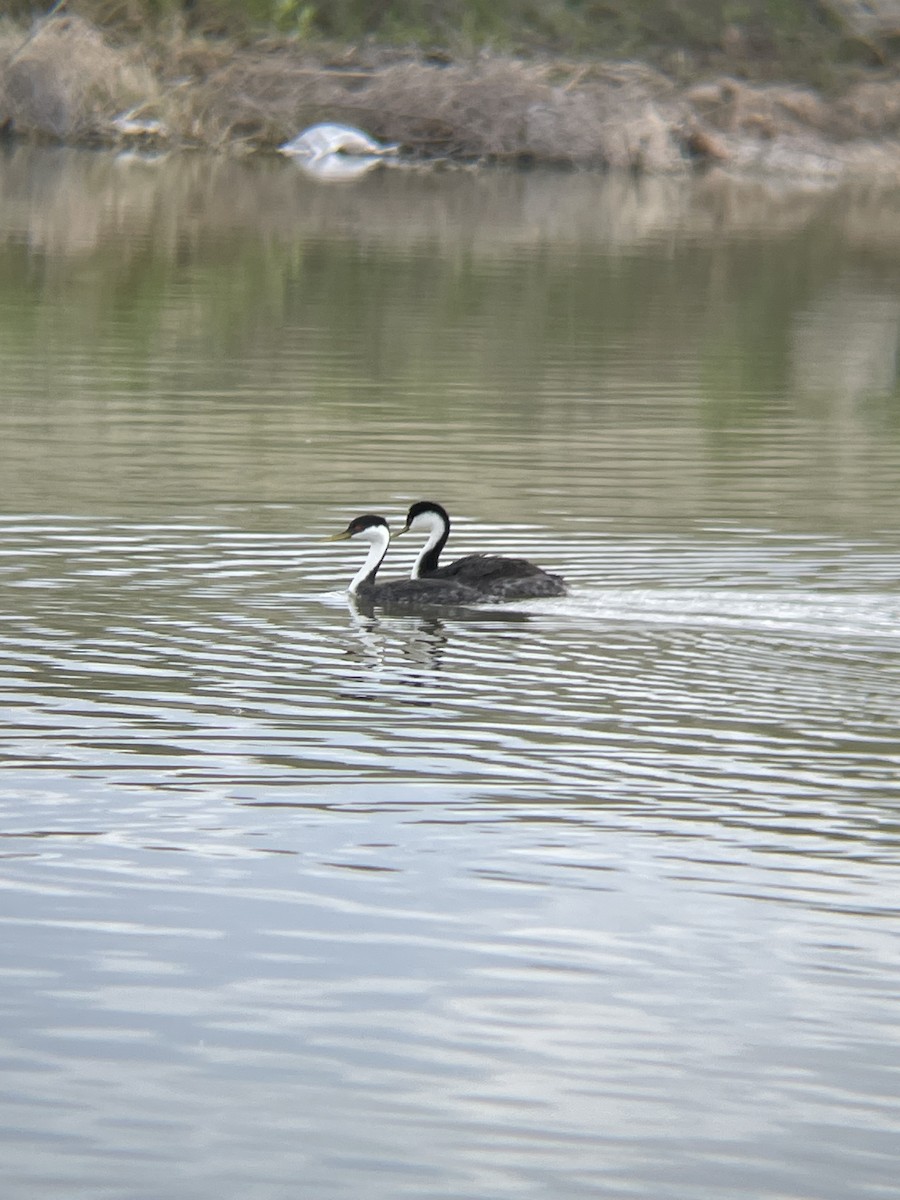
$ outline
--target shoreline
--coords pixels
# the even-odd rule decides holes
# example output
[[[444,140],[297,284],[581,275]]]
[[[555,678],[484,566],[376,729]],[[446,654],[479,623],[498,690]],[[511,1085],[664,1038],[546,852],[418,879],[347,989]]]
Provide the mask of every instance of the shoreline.
[[[272,151],[302,129],[323,120],[356,125],[374,137],[401,146],[401,161],[414,165],[504,163],[586,169],[623,169],[646,174],[690,174],[713,164],[732,171],[822,182],[856,179],[900,185],[900,80],[890,70],[872,69],[852,80],[841,93],[830,98],[804,84],[752,83],[726,74],[684,83],[647,64],[632,62],[525,60],[485,54],[462,61],[350,46],[338,50],[262,39],[241,46],[210,38],[179,38],[152,51],[138,43],[115,45],[100,29],[73,15],[44,20],[29,34],[6,32],[0,44],[0,127],[8,139],[80,145],[177,150],[203,149],[233,156]]]

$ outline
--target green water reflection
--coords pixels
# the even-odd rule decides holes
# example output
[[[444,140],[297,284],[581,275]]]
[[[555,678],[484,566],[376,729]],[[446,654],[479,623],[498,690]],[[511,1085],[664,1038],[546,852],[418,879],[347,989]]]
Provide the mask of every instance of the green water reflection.
[[[135,506],[208,504],[242,500],[359,504],[435,491],[475,515],[568,512],[608,519],[760,518],[838,528],[884,524],[893,500],[885,484],[897,461],[900,219],[898,194],[826,193],[711,177],[695,182],[520,173],[378,174],[348,186],[317,184],[282,162],[223,162],[196,155],[149,163],[90,154],[20,148],[7,154],[0,184],[0,461],[8,510],[130,512]]]

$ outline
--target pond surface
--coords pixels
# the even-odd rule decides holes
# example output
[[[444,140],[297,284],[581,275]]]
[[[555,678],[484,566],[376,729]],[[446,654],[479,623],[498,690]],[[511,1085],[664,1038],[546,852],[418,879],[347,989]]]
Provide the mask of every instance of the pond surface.
[[[305,178],[288,162],[226,163],[198,156],[159,162],[17,148],[0,162],[0,565],[2,924],[0,1019],[5,1198],[127,1200],[617,1198],[644,1200],[860,1200],[895,1196],[900,1164],[900,387],[900,196],[823,192],[710,177],[694,183],[543,174],[386,172],[331,187]],[[439,498],[455,517],[450,549],[519,552],[568,577],[569,596],[480,611],[365,615],[350,609],[343,591],[363,551],[320,540],[368,510],[401,524],[408,503]],[[418,546],[392,546],[384,576],[405,574]]]

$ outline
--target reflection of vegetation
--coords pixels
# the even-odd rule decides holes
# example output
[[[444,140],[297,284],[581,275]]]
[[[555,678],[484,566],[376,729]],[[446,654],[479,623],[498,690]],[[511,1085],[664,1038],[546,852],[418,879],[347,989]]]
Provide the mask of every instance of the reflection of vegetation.
[[[407,393],[436,408],[463,408],[492,377],[508,394],[507,405],[528,421],[534,401],[566,378],[575,390],[628,391],[668,373],[677,389],[689,379],[719,405],[730,396],[784,393],[796,368],[791,336],[797,320],[834,282],[847,258],[839,223],[813,219],[822,202],[803,196],[763,208],[751,190],[745,210],[734,193],[727,207],[739,237],[724,229],[717,196],[695,188],[688,203],[680,188],[632,181],[509,175],[446,177],[438,189],[430,179],[382,175],[348,191],[324,191],[281,164],[224,164],[196,159],[148,168],[118,168],[102,155],[57,155],[58,179],[48,172],[46,155],[23,152],[10,161],[0,193],[7,221],[28,223],[2,250],[5,317],[0,352],[52,361],[57,348],[79,343],[128,360],[128,372],[110,371],[108,387],[176,391],[188,387],[195,363],[204,390],[280,387],[287,349],[303,358],[296,385],[309,406],[359,396],[382,395],[401,409]],[[881,242],[868,221],[875,272],[889,291],[896,212],[888,203]],[[30,162],[42,168],[45,207],[35,206]],[[626,338],[646,348],[623,365],[617,348]],[[792,271],[784,271],[779,220],[791,242]],[[97,196],[105,196],[108,224],[98,218]],[[760,236],[745,226],[759,207]],[[704,230],[701,246],[685,220]]]
[[[6,507],[122,512],[122,505],[168,504],[189,510],[204,499],[296,502],[312,495],[366,508],[433,492],[467,513],[519,520],[537,492],[593,513],[601,492],[613,512],[625,494],[655,520],[676,501],[683,513],[712,485],[752,508],[760,455],[795,488],[793,423],[805,405],[807,429],[834,414],[828,447],[864,492],[869,450],[896,437],[898,199],[762,191],[711,178],[701,182],[503,172],[375,175],[346,189],[317,186],[285,162],[178,156],[150,167],[97,154],[19,149],[7,155],[0,173],[0,465]],[[654,481],[636,497],[633,473]]]

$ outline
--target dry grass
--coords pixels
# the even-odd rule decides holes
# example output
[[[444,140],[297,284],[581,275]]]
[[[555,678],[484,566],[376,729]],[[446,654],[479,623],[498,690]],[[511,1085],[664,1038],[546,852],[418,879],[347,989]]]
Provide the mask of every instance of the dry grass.
[[[892,138],[900,134],[900,80],[888,79],[854,85],[844,96],[834,100],[827,100],[809,88],[785,85],[751,85],[728,78],[692,87],[685,92],[685,99],[699,116],[712,127],[727,133],[742,133],[765,138],[819,134],[837,142],[876,135]]]
[[[208,145],[272,146],[319,119],[347,121],[421,156],[473,160],[553,162],[592,166],[611,165],[667,170],[683,165],[682,145],[685,114],[670,84],[653,71],[630,68],[571,67],[518,61],[494,56],[446,66],[411,60],[327,66],[284,48],[265,53],[249,52],[215,64],[186,91],[180,134]],[[191,53],[185,54],[182,66],[192,65]]]
[[[115,117],[134,107],[162,122],[161,139],[172,145],[201,146],[235,153],[272,148],[306,126],[321,120],[348,121],[418,157],[622,167],[656,174],[686,170],[692,160],[746,163],[759,160],[754,147],[783,147],[768,162],[840,161],[840,144],[885,139],[880,159],[900,163],[900,86],[895,79],[871,79],[831,101],[809,88],[741,83],[731,77],[683,89],[658,71],[635,64],[525,62],[493,55],[442,64],[383,50],[312,51],[297,43],[259,42],[247,47],[170,32],[164,42],[122,48],[111,45],[91,24],[72,16],[44,21],[30,38],[21,30],[0,30],[0,124],[18,135],[68,141],[115,141],[125,136]],[[847,150],[847,162],[861,162],[860,153]]]
[[[157,97],[157,81],[137,55],[112,48],[96,28],[77,17],[65,16],[43,22],[30,37],[17,29],[6,30],[0,40],[0,121],[20,134],[75,142],[105,135],[111,116],[137,104],[152,103]]]

